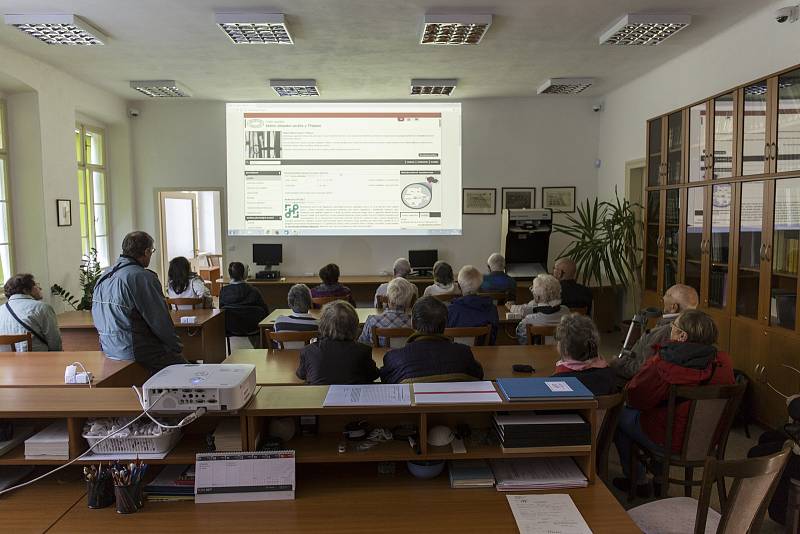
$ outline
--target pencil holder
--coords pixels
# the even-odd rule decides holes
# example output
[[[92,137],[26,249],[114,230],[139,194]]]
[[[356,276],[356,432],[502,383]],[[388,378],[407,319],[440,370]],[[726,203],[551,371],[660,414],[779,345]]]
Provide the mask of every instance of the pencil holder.
[[[135,513],[139,508],[137,505],[136,485],[129,485],[127,486],[115,486],[114,491],[116,499],[116,512],[120,514],[126,514]]]
[[[114,502],[114,487],[111,478],[109,477],[98,480],[87,481],[87,504],[89,509],[96,509],[108,507]]]

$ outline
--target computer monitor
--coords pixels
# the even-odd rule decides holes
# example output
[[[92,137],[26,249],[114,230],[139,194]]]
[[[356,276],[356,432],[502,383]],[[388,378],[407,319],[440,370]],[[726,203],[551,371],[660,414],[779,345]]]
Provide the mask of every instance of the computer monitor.
[[[408,257],[412,270],[420,274],[426,273],[429,274],[432,270],[434,265],[438,260],[438,250],[434,249],[428,250],[408,250]]]
[[[253,262],[257,265],[270,266],[282,264],[282,244],[253,244]]]

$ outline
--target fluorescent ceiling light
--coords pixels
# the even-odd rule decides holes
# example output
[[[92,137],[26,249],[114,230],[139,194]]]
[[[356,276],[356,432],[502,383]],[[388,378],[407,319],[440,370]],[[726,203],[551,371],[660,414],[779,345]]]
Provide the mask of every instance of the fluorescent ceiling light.
[[[451,96],[457,84],[457,79],[412,79],[410,87],[410,95],[432,95]]]
[[[594,78],[550,78],[537,89],[537,94],[574,94],[579,93],[591,86],[594,82]]]
[[[99,30],[81,18],[73,14],[6,14],[4,17],[6,25],[10,25],[50,45],[103,45],[107,37]]]
[[[183,86],[174,80],[140,80],[140,81],[130,81],[130,87],[144,94],[149,97],[169,98],[190,97],[191,95],[187,88]]]
[[[275,79],[270,81],[270,85],[277,95],[281,97],[296,97],[319,96],[319,90],[314,79]]]
[[[216,23],[227,35],[234,44],[294,44],[286,24],[284,15],[277,13],[247,12],[217,12],[215,16]]]
[[[624,46],[649,46],[658,45],[666,39],[688,26],[691,22],[691,16],[682,14],[626,14],[599,37],[599,44],[608,44]]]
[[[420,44],[429,45],[475,45],[479,44],[492,22],[492,14],[477,15],[457,14],[426,14]]]

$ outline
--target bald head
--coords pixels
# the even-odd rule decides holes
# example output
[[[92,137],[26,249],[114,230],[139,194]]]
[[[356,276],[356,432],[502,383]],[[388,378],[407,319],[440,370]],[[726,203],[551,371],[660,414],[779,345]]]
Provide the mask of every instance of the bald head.
[[[663,310],[665,314],[672,313],[679,313],[689,309],[694,309],[698,306],[699,300],[698,294],[693,287],[682,284],[677,284],[670,287],[665,293],[663,298],[664,306]]]
[[[559,280],[572,280],[576,278],[577,267],[575,262],[572,259],[564,257],[557,260],[554,265],[553,272],[553,276]]]

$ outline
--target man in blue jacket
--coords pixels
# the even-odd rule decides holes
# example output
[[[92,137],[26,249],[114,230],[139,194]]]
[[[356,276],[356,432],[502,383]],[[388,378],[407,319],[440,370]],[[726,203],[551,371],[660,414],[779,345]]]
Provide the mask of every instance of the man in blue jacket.
[[[101,348],[107,357],[120,360],[135,360],[154,373],[170,365],[188,363],[182,355],[182,345],[176,333],[157,275],[148,269],[153,251],[153,238],[145,232],[137,231],[128,234],[123,240],[122,253],[114,266],[108,269],[96,284],[93,295],[92,316],[100,337]]]
[[[496,338],[499,320],[497,308],[491,297],[477,295],[483,279],[479,270],[473,266],[467,264],[458,272],[458,283],[462,291],[463,296],[452,301],[448,309],[447,327],[473,327],[489,325],[491,329],[489,344],[494,346]]]
[[[479,291],[487,293],[497,293],[501,292],[505,293],[507,301],[513,302],[516,300],[517,282],[505,272],[506,266],[505,257],[498,253],[494,253],[489,256],[487,262],[488,274],[484,275],[482,283]]]

